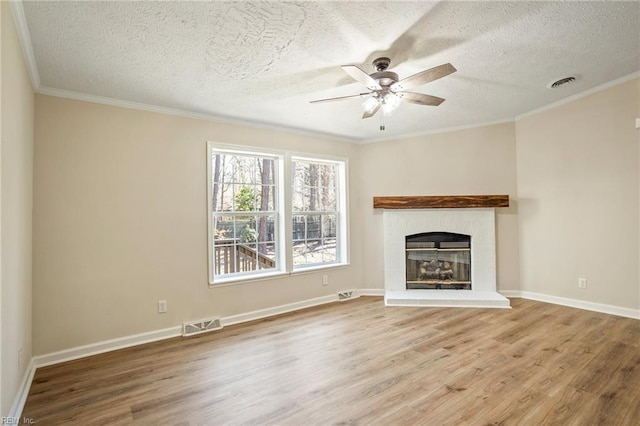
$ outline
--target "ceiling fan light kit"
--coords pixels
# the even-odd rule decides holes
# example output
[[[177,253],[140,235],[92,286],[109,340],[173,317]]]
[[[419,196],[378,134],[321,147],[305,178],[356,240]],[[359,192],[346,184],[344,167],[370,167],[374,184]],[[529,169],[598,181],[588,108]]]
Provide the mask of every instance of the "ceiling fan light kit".
[[[363,109],[364,107],[365,114],[370,114],[374,113],[374,112],[379,105],[379,102],[376,96],[371,96],[367,98],[363,104]]]
[[[390,64],[390,59],[386,57],[381,57],[374,60],[372,64],[376,72],[369,75],[356,65],[343,65],[342,69],[355,80],[368,88],[369,92],[339,97],[311,101],[311,103],[327,102],[369,96],[363,104],[364,112],[362,118],[365,119],[373,116],[382,108],[382,120],[398,108],[402,100],[403,101],[420,105],[439,106],[445,99],[425,94],[404,91],[430,82],[446,76],[456,71],[455,67],[449,63],[438,66],[418,73],[401,80],[396,73],[387,70]],[[383,120],[379,130],[385,129]]]
[[[392,92],[387,92],[389,93],[385,94],[382,100],[382,106],[383,112],[387,115],[391,114],[391,112],[395,111],[399,106],[401,102],[401,98]]]

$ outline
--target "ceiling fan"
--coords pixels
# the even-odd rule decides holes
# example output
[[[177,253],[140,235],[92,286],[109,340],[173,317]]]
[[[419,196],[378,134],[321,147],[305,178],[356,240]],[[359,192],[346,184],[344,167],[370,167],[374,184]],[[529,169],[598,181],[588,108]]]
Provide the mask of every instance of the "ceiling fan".
[[[445,99],[425,94],[404,91],[444,77],[456,71],[455,67],[448,63],[426,70],[400,80],[397,74],[387,70],[391,61],[386,57],[379,57],[372,62],[376,72],[369,75],[356,65],[343,65],[342,69],[354,79],[366,86],[370,91],[353,95],[316,100],[310,102],[313,103],[328,102],[369,96],[363,105],[364,109],[363,119],[373,117],[381,108],[385,116],[398,108],[401,101],[422,105],[439,106]],[[380,125],[380,130],[384,130],[384,123]]]

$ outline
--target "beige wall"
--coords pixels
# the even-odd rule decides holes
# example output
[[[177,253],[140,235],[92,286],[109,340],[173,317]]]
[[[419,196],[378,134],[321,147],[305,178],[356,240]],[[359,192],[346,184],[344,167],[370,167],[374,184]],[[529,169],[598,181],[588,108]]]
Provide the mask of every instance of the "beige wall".
[[[2,27],[1,46],[1,175],[1,202],[0,206],[1,226],[1,305],[1,377],[0,386],[1,391],[0,414],[5,417],[9,412],[32,355],[31,334],[32,299],[31,294],[32,272],[32,197],[34,96],[24,62],[9,2],[2,2],[0,7]],[[22,357],[17,356],[22,347]]]
[[[360,281],[360,231],[356,188],[351,184],[351,242],[352,264],[348,267],[211,289],[207,282],[206,193],[206,144],[207,140],[298,152],[348,157],[351,174],[358,175],[357,146],[294,134],[164,115],[41,95],[36,95],[34,211],[34,350],[37,355],[101,341],[176,326],[183,322],[213,316],[228,316],[332,294],[341,289],[356,287]],[[157,314],[157,302],[160,298],[168,301],[168,314]],[[322,286],[321,274],[329,274],[329,286]]]
[[[362,145],[360,151],[361,172],[359,181],[363,213],[361,217],[365,239],[362,252],[363,272],[363,286],[369,288],[384,288],[382,211],[371,208],[373,196],[419,195],[509,194],[511,207],[496,209],[497,256],[498,262],[498,290],[519,290],[517,226],[517,208],[515,154],[515,132],[513,122],[433,135]]]
[[[627,129],[622,115],[638,114],[636,82],[516,122],[357,146],[290,133],[157,114],[40,95],[36,96],[34,210],[34,353],[41,354],[120,337],[176,326],[184,321],[217,315],[227,316],[331,294],[346,288],[383,288],[382,212],[372,209],[372,197],[378,195],[447,194],[509,194],[510,208],[497,209],[498,290],[522,290],[631,307],[638,301],[639,189],[637,131]],[[350,160],[351,267],[211,289],[207,287],[205,149],[207,140],[281,150],[342,156]],[[600,263],[602,249],[592,254],[582,241],[575,247],[573,237],[586,235],[583,227],[601,226],[615,211],[614,232],[627,254],[608,251],[606,262],[632,269],[629,275],[617,275],[620,297],[597,291],[611,268]],[[541,255],[537,245],[548,241],[539,235],[549,229],[564,241],[559,247],[564,256],[547,256],[543,261],[556,263],[552,269],[539,268]],[[587,293],[574,292],[578,275],[590,279]],[[158,299],[168,300],[168,314],[156,314]],[[589,251],[588,269],[573,270]],[[331,285],[323,288],[320,277],[328,272]],[[585,216],[582,206],[596,209]],[[604,103],[591,100],[604,96]]]
[[[640,290],[638,266],[639,254],[639,190],[638,131],[635,127],[635,120],[640,114],[640,80],[636,79],[549,110],[518,120],[516,125],[521,273],[521,289],[527,291],[635,309],[640,308]],[[578,277],[588,278],[588,288],[584,290],[577,287]]]

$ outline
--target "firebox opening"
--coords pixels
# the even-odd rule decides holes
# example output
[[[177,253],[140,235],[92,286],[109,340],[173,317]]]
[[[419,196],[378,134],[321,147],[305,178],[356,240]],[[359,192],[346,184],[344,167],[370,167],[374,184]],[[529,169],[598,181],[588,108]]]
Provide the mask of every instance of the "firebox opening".
[[[406,289],[436,289],[459,290],[471,290],[471,239],[469,235],[445,232],[429,232],[405,236],[406,258]]]

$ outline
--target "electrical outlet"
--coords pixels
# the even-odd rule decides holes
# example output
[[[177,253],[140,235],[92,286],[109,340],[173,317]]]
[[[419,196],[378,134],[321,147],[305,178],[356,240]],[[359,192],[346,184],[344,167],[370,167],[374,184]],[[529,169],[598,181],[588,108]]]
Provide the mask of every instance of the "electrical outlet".
[[[585,289],[587,288],[587,279],[585,278],[579,278],[578,281],[578,288]]]
[[[324,286],[328,285],[329,281],[328,275],[322,275],[322,285]]]
[[[159,300],[158,303],[158,313],[166,313],[167,311],[167,304],[166,300]]]

